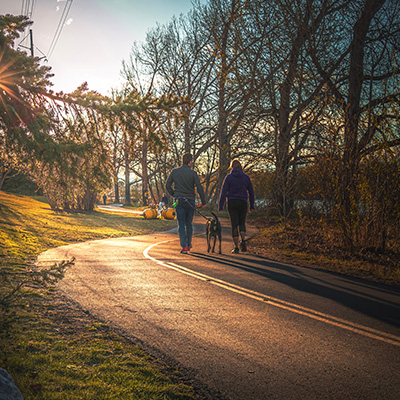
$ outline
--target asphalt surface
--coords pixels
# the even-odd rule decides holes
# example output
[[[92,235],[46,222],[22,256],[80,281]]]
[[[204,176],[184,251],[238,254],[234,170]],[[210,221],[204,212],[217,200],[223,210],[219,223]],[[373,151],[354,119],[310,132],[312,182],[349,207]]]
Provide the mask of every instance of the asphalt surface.
[[[122,332],[153,355],[178,368],[194,385],[200,398],[241,400],[274,399],[400,399],[400,290],[366,281],[313,269],[292,266],[244,253],[231,254],[232,244],[227,221],[223,221],[223,255],[207,253],[203,218],[196,216],[193,250],[187,255],[181,254],[176,230],[164,233],[126,238],[100,240],[60,247],[43,253],[39,260],[44,265],[75,256],[76,261],[59,285],[59,289],[89,312]]]

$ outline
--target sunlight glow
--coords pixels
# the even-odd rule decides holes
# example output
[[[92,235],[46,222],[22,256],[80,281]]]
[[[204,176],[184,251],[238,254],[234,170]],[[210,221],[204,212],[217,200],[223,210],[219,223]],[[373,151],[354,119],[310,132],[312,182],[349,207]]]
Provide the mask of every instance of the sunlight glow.
[[[31,108],[29,104],[23,99],[22,99],[20,95],[13,87],[18,87],[21,82],[22,84],[22,78],[23,70],[11,70],[12,66],[18,61],[19,57],[15,57],[7,62],[4,60],[5,56],[6,49],[4,47],[0,54],[0,100],[4,107],[7,112],[11,109],[12,112],[18,119],[22,124],[26,125],[22,118],[16,110],[14,106],[10,104],[10,100],[14,99],[25,107],[29,109]]]

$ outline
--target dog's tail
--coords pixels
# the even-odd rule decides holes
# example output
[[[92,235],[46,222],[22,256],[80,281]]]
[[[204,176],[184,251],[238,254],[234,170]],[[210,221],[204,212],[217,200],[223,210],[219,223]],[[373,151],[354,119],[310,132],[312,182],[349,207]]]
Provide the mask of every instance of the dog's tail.
[[[216,220],[218,223],[219,221],[219,220],[217,216],[214,212],[211,212],[211,213]]]

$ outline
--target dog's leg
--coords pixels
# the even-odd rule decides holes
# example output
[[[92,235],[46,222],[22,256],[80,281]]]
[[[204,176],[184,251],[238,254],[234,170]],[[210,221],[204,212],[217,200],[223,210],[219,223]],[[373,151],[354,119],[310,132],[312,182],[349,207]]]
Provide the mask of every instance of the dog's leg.
[[[216,237],[214,234],[213,236],[213,244],[212,251],[214,254],[215,250],[216,241]]]
[[[221,235],[218,235],[219,245],[219,254],[222,254],[221,249],[221,239],[222,241]]]

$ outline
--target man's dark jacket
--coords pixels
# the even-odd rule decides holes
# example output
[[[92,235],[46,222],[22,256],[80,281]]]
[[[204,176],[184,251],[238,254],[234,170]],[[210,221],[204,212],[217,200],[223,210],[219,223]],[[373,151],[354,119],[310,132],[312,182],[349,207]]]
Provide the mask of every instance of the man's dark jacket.
[[[197,191],[200,196],[203,205],[206,204],[204,191],[199,179],[198,174],[188,165],[184,164],[180,167],[176,168],[172,170],[167,180],[166,184],[166,188],[169,194],[175,198],[180,198],[195,199],[195,188],[197,188]]]

